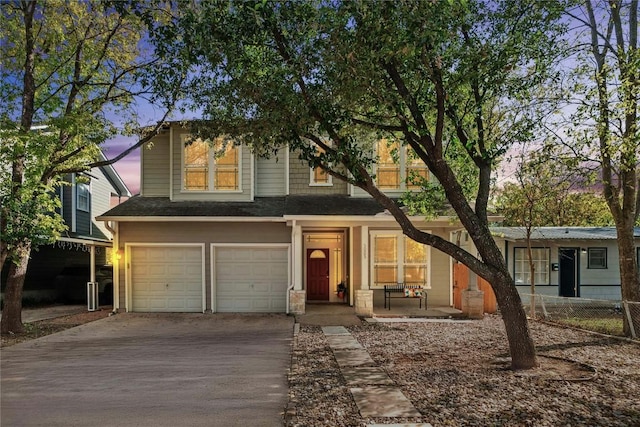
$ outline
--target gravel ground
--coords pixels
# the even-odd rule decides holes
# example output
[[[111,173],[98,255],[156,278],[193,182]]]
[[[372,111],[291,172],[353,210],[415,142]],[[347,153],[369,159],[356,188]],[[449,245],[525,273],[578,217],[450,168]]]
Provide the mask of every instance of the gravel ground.
[[[286,426],[363,426],[374,423],[430,423],[434,426],[502,426],[640,426],[640,344],[540,323],[532,323],[531,328],[538,350],[541,367],[530,371],[516,372],[509,370],[508,348],[502,320],[496,316],[488,316],[483,320],[471,323],[416,323],[366,324],[347,328],[368,351],[377,365],[381,366],[422,414],[420,418],[362,418],[320,327],[302,326],[293,344],[293,360],[290,376],[290,398],[286,420]]]

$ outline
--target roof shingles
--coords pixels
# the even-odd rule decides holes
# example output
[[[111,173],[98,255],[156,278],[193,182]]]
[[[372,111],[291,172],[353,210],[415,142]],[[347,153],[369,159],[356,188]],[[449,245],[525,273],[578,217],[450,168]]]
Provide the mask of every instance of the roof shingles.
[[[191,201],[170,201],[168,197],[146,197],[136,196],[113,208],[101,216],[102,219],[117,217],[253,217],[267,217],[272,218],[288,216],[321,215],[353,215],[372,216],[384,211],[375,200],[367,198],[355,198],[341,195],[319,196],[304,196],[265,197],[258,197],[252,202]]]

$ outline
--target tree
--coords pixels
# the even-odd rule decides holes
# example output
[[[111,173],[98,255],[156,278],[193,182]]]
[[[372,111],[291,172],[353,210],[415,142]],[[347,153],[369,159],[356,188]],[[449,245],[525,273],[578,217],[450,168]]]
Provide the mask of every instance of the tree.
[[[614,223],[604,198],[594,189],[588,191],[590,184],[580,170],[542,154],[538,155],[533,151],[528,150],[523,153],[514,173],[515,181],[506,183],[494,191],[494,205],[497,213],[504,217],[503,225],[520,227],[567,226],[609,226]]]
[[[145,130],[138,142],[115,158],[107,161],[99,161],[99,145],[119,131],[111,118],[122,121],[125,127],[132,128],[136,122],[135,100],[148,94],[151,86],[161,87],[167,90],[146,100],[170,112],[181,81],[175,74],[180,68],[174,68],[144,50],[145,26],[162,17],[162,9],[148,9],[134,3],[116,3],[114,8],[109,3],[23,0],[1,3],[3,24],[0,28],[2,71],[0,94],[3,101],[0,113],[0,173],[1,179],[0,202],[1,265],[9,264],[1,326],[2,333],[21,332],[22,289],[31,251],[40,245],[54,240],[64,229],[61,218],[55,213],[56,201],[51,195],[65,174],[86,171],[93,167],[112,163],[148,141],[161,124]],[[171,81],[159,71],[165,72],[176,80]]]
[[[552,3],[508,1],[484,2],[463,1],[331,2],[210,2],[198,4],[177,1],[178,16],[164,30],[163,53],[188,57],[198,73],[198,84],[188,93],[193,107],[203,111],[205,120],[192,124],[194,136],[229,135],[251,146],[258,154],[267,155],[288,144],[313,166],[366,191],[394,216],[406,236],[432,246],[462,262],[492,284],[503,315],[514,369],[530,368],[538,364],[521,301],[501,253],[491,235],[487,217],[491,174],[494,163],[512,142],[530,138],[536,122],[526,112],[531,88],[546,78],[559,16]],[[378,189],[372,168],[375,162],[373,143],[382,137],[402,143],[427,166],[478,249],[479,259],[448,241],[416,229],[398,204]],[[451,157],[454,152],[464,157],[460,162],[473,172],[477,184],[470,203],[464,175],[457,174]],[[425,187],[422,194],[428,197],[434,186]]]
[[[569,157],[577,159],[587,166],[590,172],[597,168],[600,173],[603,194],[612,215],[616,228],[620,263],[622,298],[629,301],[640,301],[640,280],[634,244],[634,227],[640,212],[640,184],[638,180],[640,155],[640,141],[638,104],[640,95],[640,53],[638,49],[638,0],[616,0],[606,1],[585,0],[566,13],[576,27],[574,34],[576,49],[575,54],[569,58],[573,63],[573,85],[569,87],[568,100],[574,108],[570,118],[570,130],[553,141],[564,143]],[[625,322],[625,332],[631,332]]]
[[[498,190],[494,200],[497,213],[504,216],[503,225],[522,227],[525,233],[525,240],[531,280],[530,316],[535,319],[535,264],[533,258],[531,237],[535,228],[545,226],[566,226],[607,225],[611,220],[605,201],[592,193],[579,191],[584,187],[585,177],[574,169],[563,163],[550,159],[544,154],[525,146],[519,157],[517,168],[514,173],[516,181],[508,183]]]

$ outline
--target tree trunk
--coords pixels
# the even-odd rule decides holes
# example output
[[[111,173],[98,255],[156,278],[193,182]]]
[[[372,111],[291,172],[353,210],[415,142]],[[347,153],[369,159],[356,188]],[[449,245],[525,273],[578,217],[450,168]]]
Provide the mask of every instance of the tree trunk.
[[[640,301],[640,280],[638,276],[638,272],[633,235],[633,227],[630,234],[627,230],[622,230],[618,229],[618,235],[617,240],[618,244],[621,286],[621,292],[622,300],[629,301]],[[631,331],[627,317],[624,315],[624,332],[625,336],[631,336]]]
[[[24,330],[21,317],[23,288],[31,250],[31,245],[27,244],[19,248],[20,252],[18,264],[11,263],[9,269],[5,291],[0,329],[2,334],[13,333],[20,333]]]
[[[528,321],[521,300],[514,282],[508,273],[503,272],[495,275],[492,279],[491,284],[494,289],[507,334],[511,358],[511,368],[515,370],[530,369],[538,366],[535,346],[528,327]]]

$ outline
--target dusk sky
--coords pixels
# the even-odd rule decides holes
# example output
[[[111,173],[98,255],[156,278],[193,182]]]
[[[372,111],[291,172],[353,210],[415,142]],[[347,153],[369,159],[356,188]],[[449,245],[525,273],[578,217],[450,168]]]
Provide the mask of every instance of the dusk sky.
[[[116,162],[113,166],[128,187],[131,193],[135,195],[139,193],[140,183],[140,147],[124,158]],[[108,159],[113,158],[132,145],[136,142],[136,138],[118,137],[103,144],[103,152]]]

